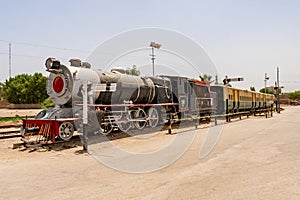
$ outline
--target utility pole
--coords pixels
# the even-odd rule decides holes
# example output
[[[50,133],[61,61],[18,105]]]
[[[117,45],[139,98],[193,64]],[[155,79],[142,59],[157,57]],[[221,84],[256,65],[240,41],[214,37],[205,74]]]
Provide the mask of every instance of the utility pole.
[[[9,78],[11,78],[11,43],[9,43]]]
[[[277,93],[276,97],[277,95],[276,104],[277,113],[280,113],[280,93],[279,95],[280,91],[279,76],[279,67],[277,67],[277,92],[275,93]]]

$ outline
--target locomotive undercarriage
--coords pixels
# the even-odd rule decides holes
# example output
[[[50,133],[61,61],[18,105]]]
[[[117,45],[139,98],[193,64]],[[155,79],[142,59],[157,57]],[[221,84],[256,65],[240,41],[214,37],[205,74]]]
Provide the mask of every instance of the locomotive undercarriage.
[[[89,125],[89,132],[97,133],[98,132],[104,135],[108,134],[115,130],[119,130],[123,132],[127,132],[131,130],[142,130],[146,128],[155,128],[159,126],[161,128],[166,124],[170,122],[174,123],[188,120],[189,121],[197,120],[199,121],[210,121],[211,113],[212,110],[192,111],[182,112],[178,112],[178,106],[159,106],[155,106],[133,107],[111,108],[97,108],[93,111],[89,111],[96,114],[90,114]]]
[[[89,111],[96,114],[90,114],[89,121],[89,128],[90,126],[89,132],[99,132],[102,134],[106,135],[117,129],[121,130],[122,132],[126,132],[132,129],[142,130],[146,127],[150,128],[154,128],[160,125],[164,125],[167,121],[175,117],[174,108],[167,106],[153,106],[149,107],[134,107],[112,108],[96,108],[95,111]]]

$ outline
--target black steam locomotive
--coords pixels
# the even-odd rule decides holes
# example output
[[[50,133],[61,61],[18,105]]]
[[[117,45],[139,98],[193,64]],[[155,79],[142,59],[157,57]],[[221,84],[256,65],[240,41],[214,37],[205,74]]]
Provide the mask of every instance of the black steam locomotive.
[[[80,129],[81,119],[83,115],[82,109],[84,92],[87,92],[88,106],[88,119],[89,131],[100,132],[103,134],[107,134],[116,129],[126,132],[131,129],[143,129],[147,126],[153,128],[172,120],[179,121],[184,118],[196,119],[200,117],[210,116],[214,113],[224,113],[225,89],[223,86],[214,86],[212,92],[209,83],[190,78],[178,76],[154,76],[142,77],[125,74],[125,70],[117,68],[110,71],[95,70],[91,69],[89,63],[80,61],[79,59],[70,59],[70,66],[66,66],[62,64],[57,60],[49,57],[46,61],[46,66],[47,70],[50,74],[47,84],[47,92],[50,97],[56,104],[54,108],[40,112],[35,119],[29,119],[23,120],[23,127],[22,132],[25,137],[28,130],[35,130],[36,134],[53,142],[58,138],[62,140],[69,140],[73,135],[75,128],[75,124],[80,122],[76,127]],[[241,94],[248,96],[247,100],[253,103],[240,109],[247,110],[258,109],[268,104],[255,105],[256,99],[251,99],[249,95],[246,91],[240,91],[237,93],[231,90],[235,95],[236,100],[229,100],[229,112],[239,112],[239,105],[244,105],[244,100],[240,99],[238,95]],[[266,99],[267,95],[264,96],[259,93],[252,93],[257,96]],[[82,89],[86,86],[86,90]],[[235,102],[234,106],[231,105]]]

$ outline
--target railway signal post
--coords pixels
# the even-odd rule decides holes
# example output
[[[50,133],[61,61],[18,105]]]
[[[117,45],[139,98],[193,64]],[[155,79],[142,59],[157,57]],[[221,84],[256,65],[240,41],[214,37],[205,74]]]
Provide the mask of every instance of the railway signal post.
[[[228,76],[226,75],[224,80],[223,81],[224,84],[226,88],[226,103],[225,101],[226,108],[226,112],[225,114],[226,118],[226,122],[229,122],[229,110],[228,106],[229,108],[228,91],[228,86],[229,82],[245,81],[244,80],[244,78],[228,78]]]
[[[264,80],[265,86],[264,91],[265,89],[265,93],[267,93],[267,87],[266,89],[267,80],[269,80],[269,76],[268,78],[267,73],[265,73],[265,79]]]

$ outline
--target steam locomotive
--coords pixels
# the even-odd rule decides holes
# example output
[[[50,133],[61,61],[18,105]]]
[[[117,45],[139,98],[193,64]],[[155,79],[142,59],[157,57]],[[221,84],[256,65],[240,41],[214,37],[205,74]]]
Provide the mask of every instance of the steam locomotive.
[[[195,119],[216,114],[224,114],[225,110],[230,113],[237,113],[241,111],[254,111],[263,108],[269,108],[273,107],[274,96],[231,88],[226,90],[224,86],[218,85],[210,87],[210,83],[191,78],[176,76],[166,76],[168,75],[140,77],[126,74],[124,69],[116,68],[109,71],[97,70],[91,69],[91,65],[78,59],[70,59],[70,66],[62,65],[59,60],[52,58],[48,58],[45,63],[47,71],[50,72],[47,84],[47,92],[50,97],[56,104],[54,108],[41,111],[34,119],[23,119],[22,133],[25,137],[34,132],[46,141],[50,141],[55,142],[55,139],[68,140],[72,137],[75,130],[81,128],[83,112],[82,108],[84,92],[87,92],[89,112],[88,119],[89,131],[95,132],[97,131],[105,135],[116,129],[126,132],[131,129],[143,129],[146,127],[154,128],[171,120],[179,121],[185,118]],[[229,95],[229,100],[226,105],[226,95],[227,91]],[[86,90],[82,89],[87,86]]]

